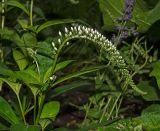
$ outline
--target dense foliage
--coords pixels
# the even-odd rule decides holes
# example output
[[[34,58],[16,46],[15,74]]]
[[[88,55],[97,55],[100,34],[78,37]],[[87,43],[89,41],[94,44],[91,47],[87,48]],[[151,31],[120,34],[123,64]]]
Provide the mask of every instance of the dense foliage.
[[[160,0],[60,0],[47,0],[43,1],[37,0],[1,0],[0,5],[0,10],[1,14],[0,21],[0,82],[0,130],[23,131],[46,131],[50,130],[63,131],[73,130],[82,131],[96,130],[101,131],[127,131],[160,130],[160,98],[159,94],[160,88],[160,78],[159,43],[160,39],[159,35],[160,19]]]

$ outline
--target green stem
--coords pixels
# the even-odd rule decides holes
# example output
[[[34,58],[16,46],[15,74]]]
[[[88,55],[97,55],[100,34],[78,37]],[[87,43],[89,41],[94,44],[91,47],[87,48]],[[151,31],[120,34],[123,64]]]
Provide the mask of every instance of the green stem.
[[[23,110],[22,106],[19,95],[17,93],[17,97],[20,108],[22,117],[23,120],[25,125],[28,124],[26,122],[25,115],[23,114],[25,114]]]
[[[86,120],[91,106],[92,104],[93,98],[91,98],[91,100],[86,110],[85,118],[84,119],[82,125],[85,125]]]
[[[121,108],[121,102],[122,104],[123,97],[121,97],[119,102],[118,105],[118,106],[116,110],[116,115],[114,116],[118,117],[120,106]]]
[[[34,126],[36,123],[36,116],[37,104],[37,99],[35,95],[34,96]]]
[[[55,70],[58,59],[60,53],[62,49],[66,42],[70,40],[72,38],[68,38],[66,39],[65,39],[58,49],[57,53],[56,53],[53,65],[51,73],[52,73],[51,76],[55,73]]]
[[[107,120],[109,120],[114,110],[117,103],[121,96],[121,92],[116,99],[114,103],[108,116]]]
[[[40,117],[42,110],[45,98],[45,94],[41,94],[40,98],[39,99],[39,107],[37,116],[36,120],[35,125],[38,125]]]
[[[109,96],[108,101],[103,110],[102,116],[101,117],[99,123],[101,123],[103,119],[106,112],[108,106],[111,100],[111,96],[110,98]]]
[[[30,7],[30,25],[32,28],[33,24],[33,0],[31,0]]]
[[[5,18],[4,14],[5,12],[4,7],[5,5],[4,4],[5,0],[2,0],[2,13],[1,11],[2,15],[1,20],[2,18],[1,25],[2,30],[4,28]]]

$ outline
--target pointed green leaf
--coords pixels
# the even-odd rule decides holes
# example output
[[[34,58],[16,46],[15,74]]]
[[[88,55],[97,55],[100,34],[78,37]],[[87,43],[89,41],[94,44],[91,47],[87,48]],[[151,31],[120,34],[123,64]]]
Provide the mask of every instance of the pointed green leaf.
[[[0,116],[6,120],[7,121],[11,123],[12,124],[18,124],[19,122],[19,120],[15,114],[11,107],[7,102],[5,99],[0,96]]]
[[[28,10],[24,5],[17,1],[13,0],[8,0],[10,1],[6,1],[5,4],[8,5],[13,6],[19,8],[24,11],[27,15],[29,15],[29,11]]]
[[[25,47],[29,48],[33,48],[36,47],[37,43],[37,41],[36,36],[32,33],[27,33],[23,34],[23,35],[21,39],[23,40]]]
[[[25,31],[28,27],[28,21],[24,19],[19,19],[18,22]]]
[[[69,84],[62,86],[59,87],[54,89],[55,95],[52,96],[54,97],[58,95],[62,94],[68,91],[72,90],[76,88],[87,86],[91,85],[91,83],[89,82],[82,81],[84,82],[80,81],[82,82],[77,82]]]
[[[76,22],[76,20],[68,19],[62,19],[60,20],[54,20],[48,21],[40,25],[37,30],[36,33],[38,33],[48,27],[55,25],[63,24]]]
[[[46,103],[43,108],[42,111],[40,118],[43,119],[48,119],[46,118],[51,119],[53,119],[51,120],[55,119],[56,115],[59,113],[60,107],[60,103],[57,101],[51,101],[47,103]]]
[[[139,89],[147,93],[147,94],[141,96],[147,101],[160,101],[160,98],[157,91],[156,87],[150,84],[149,81],[141,81],[137,86]]]
[[[0,75],[12,77],[14,78],[15,76],[14,72],[6,67],[5,65],[0,64]]]
[[[60,83],[75,77],[77,77],[81,75],[93,72],[106,68],[108,66],[99,66],[95,67],[91,67],[87,69],[84,70],[84,69],[80,71],[76,72],[73,73],[66,76],[62,78],[61,78],[51,85],[51,88]]]
[[[64,68],[74,61],[75,60],[66,60],[68,61],[64,61],[57,64],[55,68],[55,72],[56,72]],[[49,79],[51,74],[53,74],[52,69],[54,68],[50,67],[45,74],[43,82],[44,81],[45,82]]]
[[[28,62],[24,55],[19,51],[15,50],[13,50],[13,57],[17,64],[20,70],[22,70],[26,68],[29,63]]]
[[[13,82],[12,81],[8,79],[0,78],[0,81],[2,81],[8,84],[12,90],[13,90],[15,94],[19,94],[19,92],[21,88],[22,84],[17,83]]]
[[[15,78],[16,78],[22,81],[27,84],[31,84],[29,83],[36,84],[40,84],[40,78],[39,74],[35,71],[30,69],[25,69],[27,70],[17,71],[15,72],[16,76]]]
[[[151,71],[150,76],[154,76],[156,78],[159,89],[160,89],[160,61],[155,62],[153,65],[152,63],[153,70]]]

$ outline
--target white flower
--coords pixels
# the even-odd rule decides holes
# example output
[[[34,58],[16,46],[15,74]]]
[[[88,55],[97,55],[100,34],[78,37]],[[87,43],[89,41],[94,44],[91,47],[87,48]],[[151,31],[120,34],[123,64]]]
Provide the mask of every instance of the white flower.
[[[58,43],[61,43],[61,39],[58,39]]]
[[[59,30],[59,36],[62,36],[62,34]]]
[[[65,33],[68,33],[68,30],[65,26]]]

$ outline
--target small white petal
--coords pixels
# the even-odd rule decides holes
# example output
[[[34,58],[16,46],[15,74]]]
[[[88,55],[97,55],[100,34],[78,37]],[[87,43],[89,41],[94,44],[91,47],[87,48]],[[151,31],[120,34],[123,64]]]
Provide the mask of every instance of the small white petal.
[[[62,36],[62,34],[59,30],[59,35]]]
[[[53,77],[50,77],[50,80],[53,80]]]
[[[61,39],[58,39],[58,43],[61,43]]]
[[[71,27],[71,31],[74,31],[73,27]]]
[[[58,48],[54,47],[54,50],[57,51],[57,49]]]
[[[55,43],[53,42],[52,41],[52,46],[55,47]]]
[[[65,26],[65,32],[68,33],[68,30]]]

